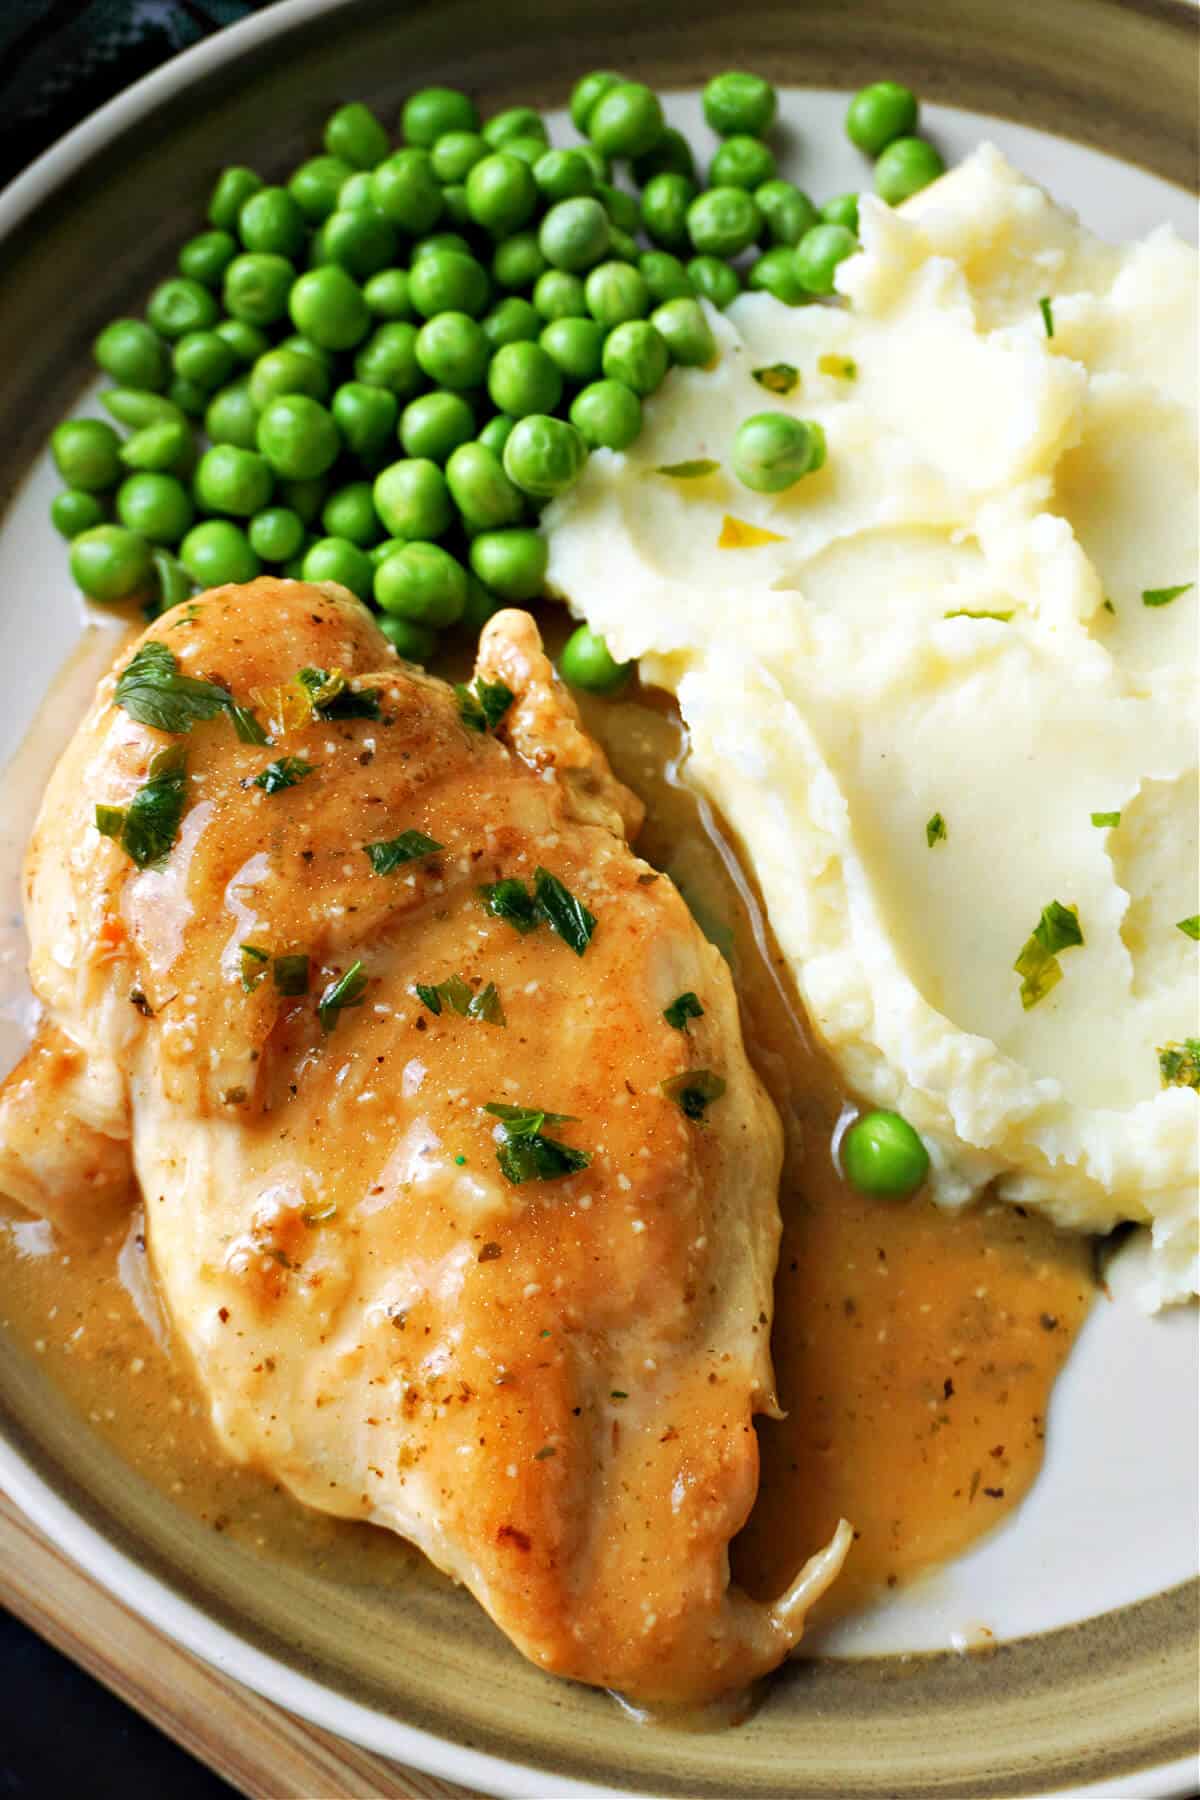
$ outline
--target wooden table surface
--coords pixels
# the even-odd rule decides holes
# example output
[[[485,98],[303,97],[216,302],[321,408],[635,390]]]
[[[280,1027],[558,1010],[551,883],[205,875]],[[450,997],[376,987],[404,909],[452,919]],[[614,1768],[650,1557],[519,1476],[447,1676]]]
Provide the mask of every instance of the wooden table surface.
[[[478,1793],[388,1761],[307,1723],[218,1672],[172,1642],[113,1597],[36,1530],[7,1498],[0,1494],[0,1603],[252,1800],[482,1800]]]

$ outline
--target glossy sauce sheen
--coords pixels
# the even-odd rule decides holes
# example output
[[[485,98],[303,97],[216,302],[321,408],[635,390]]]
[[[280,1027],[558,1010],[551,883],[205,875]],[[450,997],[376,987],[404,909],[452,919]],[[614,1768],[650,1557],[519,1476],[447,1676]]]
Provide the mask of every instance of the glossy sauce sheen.
[[[785,1232],[777,1281],[774,1344],[779,1400],[788,1417],[758,1423],[763,1462],[759,1501],[733,1552],[735,1574],[756,1597],[778,1593],[844,1514],[854,1523],[857,1541],[841,1578],[813,1621],[847,1611],[964,1548],[1018,1504],[1040,1467],[1048,1394],[1092,1297],[1089,1248],[1005,1207],[985,1205],[955,1217],[926,1203],[864,1200],[836,1175],[830,1145],[847,1102],[831,1069],[810,1043],[759,911],[721,832],[679,777],[680,733],[674,717],[648,697],[585,704],[586,720],[650,813],[638,850],[676,879],[704,926],[732,956],[752,1057],[784,1118],[788,1150],[781,1200]],[[255,1471],[231,1467],[215,1449],[192,1372],[170,1349],[148,1283],[139,1224],[91,1248],[57,1241],[48,1226],[4,1212],[0,1204],[0,1323],[44,1361],[49,1377],[142,1474],[213,1526],[268,1557],[299,1558],[354,1586],[408,1576],[416,1554],[389,1533],[312,1513]],[[51,757],[34,742],[5,779],[3,817],[28,816],[28,795],[10,788],[44,779]],[[16,887],[11,844],[5,844],[3,907],[10,996]],[[6,1006],[5,1063],[15,1055],[21,1008]],[[51,728],[61,743],[77,714]]]

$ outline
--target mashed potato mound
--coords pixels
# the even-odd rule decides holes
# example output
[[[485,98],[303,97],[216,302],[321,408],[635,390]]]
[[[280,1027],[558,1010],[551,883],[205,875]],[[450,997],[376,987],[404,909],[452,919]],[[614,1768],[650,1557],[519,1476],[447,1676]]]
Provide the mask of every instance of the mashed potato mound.
[[[838,271],[848,308],[790,308],[752,293],[710,318],[720,351],[715,368],[672,372],[632,453],[593,455],[581,483],[547,513],[551,582],[623,658],[640,657],[645,677],[676,692],[691,738],[690,776],[722,810],[749,859],[815,1025],[853,1088],[867,1100],[903,1111],[929,1143],[938,1198],[959,1205],[985,1184],[1074,1228],[1103,1231],[1126,1219],[1153,1227],[1148,1305],[1184,1298],[1196,1289],[1198,1091],[1161,1082],[1159,1048],[1197,1033],[1197,945],[1177,924],[1197,913],[1197,587],[1158,605],[1142,597],[1197,580],[1196,254],[1166,229],[1129,248],[1104,245],[987,147],[897,212],[864,199],[861,252]],[[770,408],[821,421],[829,441],[826,467],[775,497],[750,493],[727,470],[738,421]],[[1084,943],[1061,951],[1059,984],[1026,1010],[1012,964],[1051,901],[1076,908]],[[717,548],[727,515],[775,535],[745,548]],[[786,395],[765,387],[753,372],[784,363],[799,377]],[[662,467],[712,457],[722,466],[701,478],[672,478]]]

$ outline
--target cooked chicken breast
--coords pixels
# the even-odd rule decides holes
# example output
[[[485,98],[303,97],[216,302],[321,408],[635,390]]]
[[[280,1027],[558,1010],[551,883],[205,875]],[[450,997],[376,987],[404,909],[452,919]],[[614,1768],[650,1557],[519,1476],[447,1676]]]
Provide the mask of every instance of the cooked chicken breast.
[[[642,810],[586,734],[525,613],[501,612],[482,634],[476,685],[457,691],[398,661],[364,609],[342,589],[266,579],[206,594],[157,620],[107,677],[47,790],[26,871],[33,982],[47,1012],[41,1039],[0,1093],[0,1187],[69,1228],[120,1203],[133,1171],[145,1200],[149,1252],[175,1330],[193,1360],[226,1451],[271,1473],[310,1506],[394,1528],[470,1589],[521,1650],[544,1668],[654,1704],[701,1703],[772,1669],[799,1639],[806,1608],[837,1573],[850,1536],[845,1526],[773,1606],[730,1588],[727,1548],[752,1506],[759,1470],[752,1414],[774,1407],[769,1350],[781,1143],[778,1119],[745,1058],[730,975],[672,887],[627,847]]]

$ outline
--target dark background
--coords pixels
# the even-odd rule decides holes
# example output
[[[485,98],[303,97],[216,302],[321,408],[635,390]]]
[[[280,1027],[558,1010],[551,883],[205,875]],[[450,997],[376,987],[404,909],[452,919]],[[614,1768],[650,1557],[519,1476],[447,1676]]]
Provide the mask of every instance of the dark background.
[[[71,1794],[94,1800],[137,1800],[150,1795],[175,1800],[231,1800],[234,1791],[5,1611],[0,1608],[0,1800],[45,1800]],[[176,53],[263,6],[247,0],[0,0],[0,186],[8,182],[63,134],[113,96]]]

